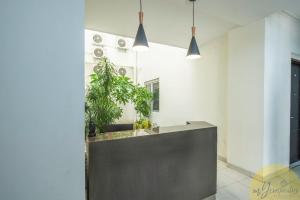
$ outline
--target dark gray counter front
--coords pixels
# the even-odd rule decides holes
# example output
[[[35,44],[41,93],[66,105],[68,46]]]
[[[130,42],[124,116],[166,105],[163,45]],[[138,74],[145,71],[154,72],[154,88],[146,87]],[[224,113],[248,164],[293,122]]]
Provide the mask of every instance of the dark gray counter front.
[[[205,122],[197,122],[199,123],[182,126],[160,128],[159,130],[147,131],[143,134],[139,133],[128,134],[128,131],[124,133],[125,137],[122,137],[122,132],[117,133],[117,138],[104,136],[92,139],[88,142],[88,154],[89,196],[90,200],[200,200],[216,193],[217,147],[217,128]]]

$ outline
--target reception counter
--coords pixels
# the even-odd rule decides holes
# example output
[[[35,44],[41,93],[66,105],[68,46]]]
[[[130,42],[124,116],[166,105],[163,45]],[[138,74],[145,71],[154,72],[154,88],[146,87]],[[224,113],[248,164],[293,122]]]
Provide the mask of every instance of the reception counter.
[[[217,127],[205,122],[190,122],[186,125],[166,127],[161,127],[150,130],[137,130],[105,133],[89,139],[87,143],[88,153],[88,166],[89,200],[198,200],[207,197],[216,193],[217,148]]]

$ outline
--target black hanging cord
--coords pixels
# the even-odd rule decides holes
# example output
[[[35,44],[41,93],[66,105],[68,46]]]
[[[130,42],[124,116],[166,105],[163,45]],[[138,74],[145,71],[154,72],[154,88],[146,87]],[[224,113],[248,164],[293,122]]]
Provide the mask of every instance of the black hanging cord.
[[[194,0],[193,2],[193,27],[194,25]]]
[[[140,10],[142,13],[142,0],[140,0]]]

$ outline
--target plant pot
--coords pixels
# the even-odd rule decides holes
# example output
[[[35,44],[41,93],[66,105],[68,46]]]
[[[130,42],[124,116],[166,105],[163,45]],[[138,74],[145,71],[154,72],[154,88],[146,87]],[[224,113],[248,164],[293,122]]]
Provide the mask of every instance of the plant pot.
[[[106,132],[111,132],[122,131],[133,130],[133,124],[113,124],[106,126],[105,131]]]
[[[96,125],[94,123],[90,122],[89,125],[89,132],[88,137],[95,137],[96,135]]]

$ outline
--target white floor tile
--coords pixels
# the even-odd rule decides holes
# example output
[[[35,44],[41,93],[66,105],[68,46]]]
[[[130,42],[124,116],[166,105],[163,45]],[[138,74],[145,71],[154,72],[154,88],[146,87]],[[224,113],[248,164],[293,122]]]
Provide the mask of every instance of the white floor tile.
[[[300,179],[300,166],[292,169],[298,176]]]
[[[244,175],[234,170],[227,167],[226,163],[222,162],[223,161],[218,161],[217,176],[217,194],[213,196],[206,199],[204,200],[249,200],[250,198],[249,187],[252,180],[251,178]]]
[[[222,162],[223,161],[218,161],[217,164],[217,194],[208,198],[207,198],[203,200],[250,200],[250,189],[252,184],[258,185],[262,183],[257,180],[251,178],[238,172],[237,171],[227,167],[226,163]],[[282,177],[279,177],[278,180],[275,177],[271,182],[276,185],[278,181],[282,182]],[[293,173],[294,171],[299,177],[300,178],[300,167],[298,167],[293,169]],[[291,176],[291,180],[290,181],[288,177],[288,183],[293,183],[295,180],[294,176]],[[300,179],[296,178],[296,181],[299,180],[299,188],[300,186]],[[287,176],[284,176],[285,180],[287,179]]]
[[[219,190],[216,195],[203,199],[204,200],[238,200],[237,198],[233,196],[228,192],[224,190]]]
[[[244,179],[239,181],[241,184],[247,188],[250,188],[252,184],[254,185],[258,185],[260,182],[259,181],[249,177],[248,177]]]
[[[227,168],[227,166],[224,162],[220,161],[219,162],[218,160],[217,165],[218,170],[222,169]]]
[[[236,180],[232,178],[225,175],[224,173],[220,172],[219,171],[217,178],[217,188],[219,189],[223,187],[228,186],[238,181],[236,181]]]
[[[224,170],[221,171],[225,174],[225,175],[237,181],[240,181],[247,178],[248,177],[232,169],[228,168]]]
[[[286,173],[281,175],[286,181],[290,183],[291,182],[293,182],[297,180],[300,181],[300,177],[294,169],[290,170],[290,171]]]
[[[230,195],[237,199],[242,200],[250,200],[250,195],[249,188],[245,187],[245,186],[238,182],[223,188],[222,190],[226,191],[228,195]]]

